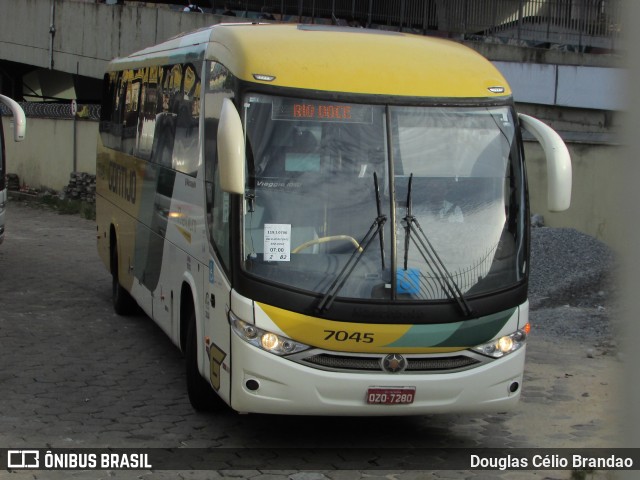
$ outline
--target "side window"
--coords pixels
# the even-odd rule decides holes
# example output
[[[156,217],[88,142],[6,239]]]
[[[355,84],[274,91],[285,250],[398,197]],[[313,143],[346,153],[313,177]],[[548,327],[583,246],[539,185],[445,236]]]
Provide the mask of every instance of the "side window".
[[[140,96],[141,100],[140,114],[138,120],[138,137],[135,155],[148,161],[151,157],[156,121],[158,97],[158,76],[159,68],[155,66],[144,69],[142,91]]]
[[[122,140],[126,91],[126,72],[119,72],[117,77],[115,90],[114,105],[112,119],[112,129],[114,148],[118,150],[122,150]]]
[[[191,64],[177,64],[165,66],[155,66],[109,73],[104,78],[104,88],[100,127],[101,138],[106,146],[192,176],[196,176],[200,160],[199,139],[200,117],[201,79],[198,70]]]
[[[141,87],[141,82],[138,71],[130,70],[126,70],[123,75],[123,83],[122,87],[124,99],[124,103],[122,111],[122,142],[121,151],[127,154],[133,154],[136,141],[136,136],[138,120],[139,99]]]
[[[177,64],[163,67],[150,68],[145,91],[145,101],[139,143],[141,156],[165,167],[193,176],[197,174],[200,159],[199,150],[200,95],[201,83],[197,69],[191,64]]]
[[[101,116],[99,129],[102,141],[105,146],[111,148],[120,149],[121,140],[121,120],[119,116],[120,99],[118,94],[119,92],[119,86],[121,82],[122,72],[110,72],[104,75],[103,86],[103,97],[101,109]]]
[[[173,103],[173,112],[175,116],[175,136],[172,163],[172,167],[176,170],[190,175],[195,176],[199,165],[199,151],[198,147],[199,137],[200,79],[194,67],[188,64],[184,66],[181,73],[180,84],[176,86],[176,94]]]
[[[207,203],[207,216],[210,241],[224,264],[228,268],[230,264],[229,194],[221,190],[218,166],[217,151],[217,129],[224,98],[233,98],[234,84],[234,77],[223,65],[213,62],[208,62],[206,68],[206,89],[204,106],[205,110],[205,136],[204,154],[205,162],[205,180]]]
[[[175,132],[175,117],[172,111],[172,104],[175,97],[174,86],[176,81],[176,77],[181,76],[181,66],[165,66],[159,68],[158,72],[156,100],[156,113],[154,123],[153,136],[150,160],[155,163],[170,168],[172,167],[172,162]]]
[[[100,132],[104,131],[105,127],[109,126],[112,120],[112,116],[114,107],[114,101],[116,89],[118,73],[116,72],[109,72],[104,75],[103,82],[103,87],[100,123]]]

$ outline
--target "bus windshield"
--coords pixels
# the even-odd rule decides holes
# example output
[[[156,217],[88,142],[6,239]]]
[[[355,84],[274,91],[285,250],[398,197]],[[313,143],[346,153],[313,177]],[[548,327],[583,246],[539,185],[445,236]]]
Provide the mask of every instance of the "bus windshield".
[[[524,279],[526,267],[524,179],[522,161],[512,110],[505,106],[405,106],[354,104],[252,94],[244,102],[247,137],[247,181],[243,215],[243,268],[250,274],[270,283],[324,296],[330,302],[335,298],[398,301],[457,301],[463,305],[466,298],[510,288]]]

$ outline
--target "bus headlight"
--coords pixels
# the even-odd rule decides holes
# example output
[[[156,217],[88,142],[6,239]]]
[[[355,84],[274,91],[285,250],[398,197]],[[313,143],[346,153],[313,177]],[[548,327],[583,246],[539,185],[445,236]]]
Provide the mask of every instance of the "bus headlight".
[[[526,337],[530,330],[530,325],[527,323],[525,327],[509,335],[506,335],[492,341],[472,348],[473,351],[495,358],[499,358],[514,352],[526,344]]]
[[[248,343],[268,352],[281,356],[299,352],[310,348],[308,345],[300,343],[286,337],[261,329],[238,318],[231,312],[229,314],[232,330],[243,340]]]

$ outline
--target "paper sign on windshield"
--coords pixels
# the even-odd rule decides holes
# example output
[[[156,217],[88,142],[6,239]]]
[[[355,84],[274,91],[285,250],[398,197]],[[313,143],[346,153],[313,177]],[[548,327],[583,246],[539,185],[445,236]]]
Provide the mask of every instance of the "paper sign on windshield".
[[[265,224],[264,229],[264,261],[290,261],[291,233],[291,224]]]

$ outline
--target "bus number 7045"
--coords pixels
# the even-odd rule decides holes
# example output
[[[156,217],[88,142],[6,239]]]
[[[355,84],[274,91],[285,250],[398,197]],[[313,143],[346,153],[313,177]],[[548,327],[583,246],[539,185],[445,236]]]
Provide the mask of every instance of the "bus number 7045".
[[[374,333],[349,332],[340,330],[339,331],[333,330],[323,330],[327,334],[323,340],[329,340],[333,339],[339,342],[352,341],[366,343],[373,343],[374,339]]]

